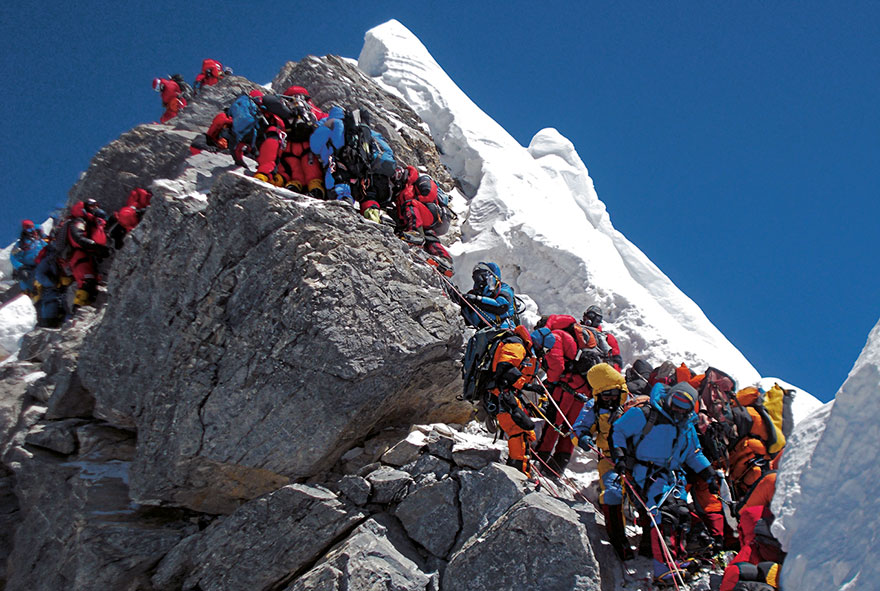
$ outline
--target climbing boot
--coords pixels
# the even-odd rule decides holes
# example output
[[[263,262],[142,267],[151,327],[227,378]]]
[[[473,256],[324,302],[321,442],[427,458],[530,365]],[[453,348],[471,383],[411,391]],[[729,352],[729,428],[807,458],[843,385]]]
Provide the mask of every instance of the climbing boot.
[[[607,505],[603,504],[601,506],[605,521],[605,526],[609,541],[621,561],[630,560],[634,558],[634,553],[626,536],[625,527],[621,505]]]
[[[273,184],[271,179],[270,179],[269,175],[266,174],[261,172],[259,172],[254,175],[255,179],[269,184]]]

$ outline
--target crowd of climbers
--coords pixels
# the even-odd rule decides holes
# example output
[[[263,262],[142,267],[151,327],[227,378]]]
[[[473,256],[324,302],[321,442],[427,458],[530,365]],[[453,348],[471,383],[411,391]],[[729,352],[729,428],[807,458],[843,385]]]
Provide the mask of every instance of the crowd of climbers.
[[[372,126],[367,111],[332,106],[327,114],[314,104],[307,89],[293,84],[280,95],[255,90],[239,97],[214,117],[204,136],[192,143],[191,152],[227,151],[238,165],[246,167],[245,156],[256,161],[255,179],[318,199],[340,200],[355,206],[367,220],[394,226],[398,235],[407,242],[422,248],[427,262],[448,278],[453,274],[452,258],[438,238],[447,232],[454,215],[449,207],[449,197],[430,176],[396,158],[386,138]],[[109,217],[93,198],[75,203],[66,216],[57,216],[51,236],[46,236],[29,220],[23,220],[21,236],[15,244],[11,259],[20,290],[32,297],[40,327],[58,327],[81,306],[94,304],[101,278],[101,263],[116,249],[122,248],[124,237],[140,222],[153,195],[143,187],[131,190],[126,205]],[[219,82],[233,71],[214,59],[205,59],[192,87],[178,74],[153,80],[152,86],[160,95],[164,110],[159,122],[165,123],[177,116],[200,91]],[[72,302],[65,296],[69,286],[75,283]]]
[[[348,109],[335,105],[325,112],[315,105],[308,90],[304,86],[292,85],[280,94],[270,94],[257,89],[238,97],[214,117],[204,136],[192,143],[193,154],[204,150],[229,152],[236,164],[246,166],[245,157],[253,158],[257,166],[253,176],[260,181],[319,199],[340,200],[357,207],[367,220],[394,225],[399,236],[409,243],[424,248],[428,261],[449,278],[453,273],[452,259],[439,237],[447,232],[453,215],[449,207],[449,197],[431,177],[400,161],[381,132],[373,127],[369,113],[360,108]],[[176,116],[202,87],[216,84],[230,71],[215,60],[205,60],[193,91],[179,75],[154,80],[153,86],[161,95],[165,111],[159,121],[164,123]]]
[[[653,558],[655,584],[679,586],[689,574],[707,564],[716,565],[736,552],[725,569],[720,591],[778,589],[778,569],[784,555],[768,530],[773,517],[769,507],[775,490],[776,470],[791,422],[790,407],[794,394],[776,385],[766,393],[755,386],[739,389],[727,373],[711,367],[697,375],[685,365],[666,362],[655,368],[638,359],[625,369],[617,339],[602,327],[602,309],[590,304],[580,322],[570,315],[544,315],[531,332],[520,323],[521,308],[512,288],[501,280],[499,266],[491,262],[477,264],[473,270],[473,288],[465,294],[454,293],[467,324],[477,329],[469,341],[463,364],[464,399],[474,402],[490,430],[501,429],[508,439],[508,463],[551,490],[560,485],[581,494],[564,473],[576,447],[598,459],[599,502],[610,544],[623,562],[635,557],[625,525],[625,504],[633,508],[642,533],[637,548],[637,554]]]
[[[569,315],[545,315],[531,331],[519,321],[522,305],[494,262],[476,264],[472,274],[473,288],[464,295],[448,284],[467,324],[478,329],[469,342],[463,365],[464,399],[474,402],[486,424],[507,434],[508,463],[540,482],[566,484],[565,472],[576,447],[598,457],[599,501],[610,543],[622,561],[635,557],[625,526],[625,502],[634,508],[642,532],[637,553],[653,558],[657,585],[677,585],[685,574],[724,551],[738,551],[724,572],[721,591],[778,588],[778,568],[783,555],[769,531],[776,470],[787,434],[792,393],[776,386],[766,393],[753,386],[738,390],[730,375],[711,367],[696,376],[688,367],[667,362],[655,368],[638,359],[625,369],[617,338],[602,328],[603,312],[597,305],[588,306],[580,321]],[[451,224],[448,197],[432,178],[397,160],[383,135],[371,127],[368,113],[332,106],[327,114],[317,107],[304,87],[291,86],[278,96],[251,90],[215,116],[203,139],[193,143],[192,151],[228,151],[240,166],[247,155],[257,161],[255,179],[318,199],[341,200],[357,206],[366,219],[381,224],[389,217],[402,239],[425,248],[429,262],[448,278],[452,275],[452,259],[439,240]],[[48,238],[31,220],[25,220],[11,256],[15,279],[36,305],[39,327],[57,327],[78,307],[95,303],[102,261],[141,220],[153,195],[138,187],[130,192],[125,206],[109,217],[93,198],[75,203],[67,216],[57,219]],[[161,122],[174,118],[200,88],[216,84],[231,71],[215,60],[205,60],[193,89],[178,75],[153,81],[165,108]],[[73,305],[68,307],[64,293],[75,282]]]

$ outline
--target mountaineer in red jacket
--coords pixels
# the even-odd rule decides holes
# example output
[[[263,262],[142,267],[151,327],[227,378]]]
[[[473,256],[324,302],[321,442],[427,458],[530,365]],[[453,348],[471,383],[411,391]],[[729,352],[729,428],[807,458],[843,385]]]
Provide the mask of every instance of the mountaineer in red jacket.
[[[179,85],[171,79],[154,78],[152,85],[154,90],[160,93],[161,100],[165,111],[161,117],[159,122],[164,123],[175,117],[187,104],[185,99],[181,97],[181,90]]]
[[[215,85],[227,74],[232,74],[231,69],[223,67],[221,63],[212,59],[204,59],[201,72],[197,75],[194,86],[196,91],[200,91],[203,86],[211,86]]]
[[[555,426],[564,432],[576,421],[591,391],[586,376],[570,371],[568,366],[578,357],[579,347],[573,336],[562,328],[576,322],[572,316],[554,315],[547,318],[546,327],[550,329],[555,338],[555,344],[543,359],[543,367],[546,373],[546,386],[555,404],[551,403],[548,419],[552,419]],[[548,464],[551,469],[561,476],[569,463],[574,445],[569,437],[560,438],[558,433],[550,428],[546,428],[536,449],[540,459]]]
[[[66,227],[67,233],[65,237],[70,247],[71,253],[68,259],[62,263],[65,268],[77,283],[74,306],[92,305],[97,292],[97,285],[100,278],[97,268],[100,260],[109,255],[109,250],[106,245],[107,239],[105,232],[105,215],[94,199],[89,199],[84,202],[80,201],[73,206]]]
[[[324,174],[319,158],[311,151],[309,141],[311,134],[318,127],[318,122],[329,116],[314,105],[307,89],[300,86],[289,86],[282,95],[289,98],[287,105],[291,112],[291,120],[287,122],[287,144],[281,155],[279,170],[287,189],[300,193],[308,194],[316,198],[324,199],[326,195],[323,178]]]

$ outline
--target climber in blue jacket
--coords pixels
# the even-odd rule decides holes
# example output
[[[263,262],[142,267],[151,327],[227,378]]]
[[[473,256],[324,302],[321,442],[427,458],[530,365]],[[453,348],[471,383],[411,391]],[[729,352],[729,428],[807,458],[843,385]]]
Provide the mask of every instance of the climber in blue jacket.
[[[480,262],[474,268],[472,276],[475,285],[464,297],[465,302],[461,303],[461,311],[466,323],[470,326],[481,328],[487,326],[487,321],[498,327],[514,329],[516,325],[516,302],[513,289],[507,284],[501,281],[501,275],[499,266],[492,262]]]
[[[329,109],[328,117],[322,120],[320,124],[310,136],[309,143],[311,151],[318,156],[325,170],[325,186],[328,198],[347,201],[350,203],[354,202],[349,184],[342,174],[337,174],[336,168],[337,164],[335,154],[345,145],[344,112],[340,106],[334,106]]]
[[[701,449],[695,427],[696,417],[694,410],[698,394],[688,383],[681,382],[671,387],[658,382],[650,392],[650,404],[630,409],[614,422],[611,435],[612,457],[617,474],[632,474],[629,483],[635,487],[645,506],[660,527],[651,527],[651,549],[654,560],[655,582],[668,583],[673,577],[672,566],[664,555],[658,530],[662,528],[666,543],[678,568],[690,567],[690,561],[684,551],[683,538],[689,524],[689,512],[684,502],[685,496],[683,470],[685,466],[697,473],[709,483],[711,489],[718,490],[717,476]]]

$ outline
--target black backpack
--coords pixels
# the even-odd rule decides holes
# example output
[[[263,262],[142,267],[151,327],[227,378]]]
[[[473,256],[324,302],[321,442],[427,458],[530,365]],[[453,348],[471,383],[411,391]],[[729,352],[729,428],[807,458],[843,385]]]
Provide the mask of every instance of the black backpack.
[[[339,153],[339,160],[343,163],[351,178],[362,179],[366,178],[371,171],[372,137],[369,125],[362,121],[361,109],[347,110],[346,108],[343,119],[345,142]]]
[[[512,330],[490,326],[478,330],[468,341],[462,364],[463,391],[461,396],[462,400],[475,402],[482,401],[490,388],[492,359],[499,344],[507,337],[515,336]]]
[[[177,73],[170,76],[170,79],[176,83],[177,83],[180,89],[180,97],[188,102],[192,100],[195,96],[195,92],[193,88],[187,83],[181,74]]]
[[[290,113],[287,123],[289,140],[293,142],[303,142],[308,141],[313,131],[319,126],[315,115],[308,103],[300,96],[289,97],[287,96],[280,97],[285,101]]]

